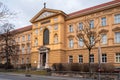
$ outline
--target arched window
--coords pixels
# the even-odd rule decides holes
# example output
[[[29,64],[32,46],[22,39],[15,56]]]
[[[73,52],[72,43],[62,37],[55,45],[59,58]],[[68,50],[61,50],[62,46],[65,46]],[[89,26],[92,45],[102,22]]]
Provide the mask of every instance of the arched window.
[[[49,30],[47,29],[45,29],[43,33],[43,45],[45,45],[49,44]]]
[[[58,43],[58,35],[56,33],[54,36],[54,42],[55,44]]]

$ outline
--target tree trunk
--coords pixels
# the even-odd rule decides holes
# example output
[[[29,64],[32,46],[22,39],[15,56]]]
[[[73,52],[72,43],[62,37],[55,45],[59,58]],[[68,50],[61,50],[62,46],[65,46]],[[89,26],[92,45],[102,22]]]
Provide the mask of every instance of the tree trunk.
[[[91,49],[89,49],[89,75],[91,78],[91,66],[90,57]]]

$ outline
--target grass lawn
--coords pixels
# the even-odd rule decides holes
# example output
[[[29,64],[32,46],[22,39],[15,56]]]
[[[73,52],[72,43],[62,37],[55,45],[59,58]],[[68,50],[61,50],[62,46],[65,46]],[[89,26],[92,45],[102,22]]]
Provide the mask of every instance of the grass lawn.
[[[48,72],[44,70],[39,71],[35,70],[34,71],[32,70],[33,71],[20,70],[7,70],[1,69],[0,72],[11,73],[22,74],[26,74],[39,75],[48,75]]]

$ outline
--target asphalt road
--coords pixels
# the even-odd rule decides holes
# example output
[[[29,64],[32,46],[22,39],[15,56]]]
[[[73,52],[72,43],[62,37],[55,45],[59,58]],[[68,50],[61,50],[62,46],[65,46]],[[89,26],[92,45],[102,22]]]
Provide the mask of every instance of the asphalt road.
[[[31,75],[31,77],[27,77],[23,74],[19,74],[5,73],[0,73],[0,80],[91,80],[89,79],[85,79],[75,78],[65,77],[61,77],[47,76],[41,76]]]

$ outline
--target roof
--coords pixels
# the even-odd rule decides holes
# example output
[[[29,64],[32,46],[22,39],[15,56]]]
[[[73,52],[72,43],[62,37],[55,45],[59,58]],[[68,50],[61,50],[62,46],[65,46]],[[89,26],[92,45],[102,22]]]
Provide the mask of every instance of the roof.
[[[112,6],[118,4],[120,5],[120,0],[115,0],[113,1],[112,1],[105,3],[95,6],[88,8],[78,11],[68,14],[69,18],[70,17],[82,14],[92,11],[96,10],[97,9],[104,8],[110,6]]]
[[[18,29],[16,29],[13,31],[11,32],[15,33],[19,33],[27,31],[32,30],[32,25],[29,25]]]

